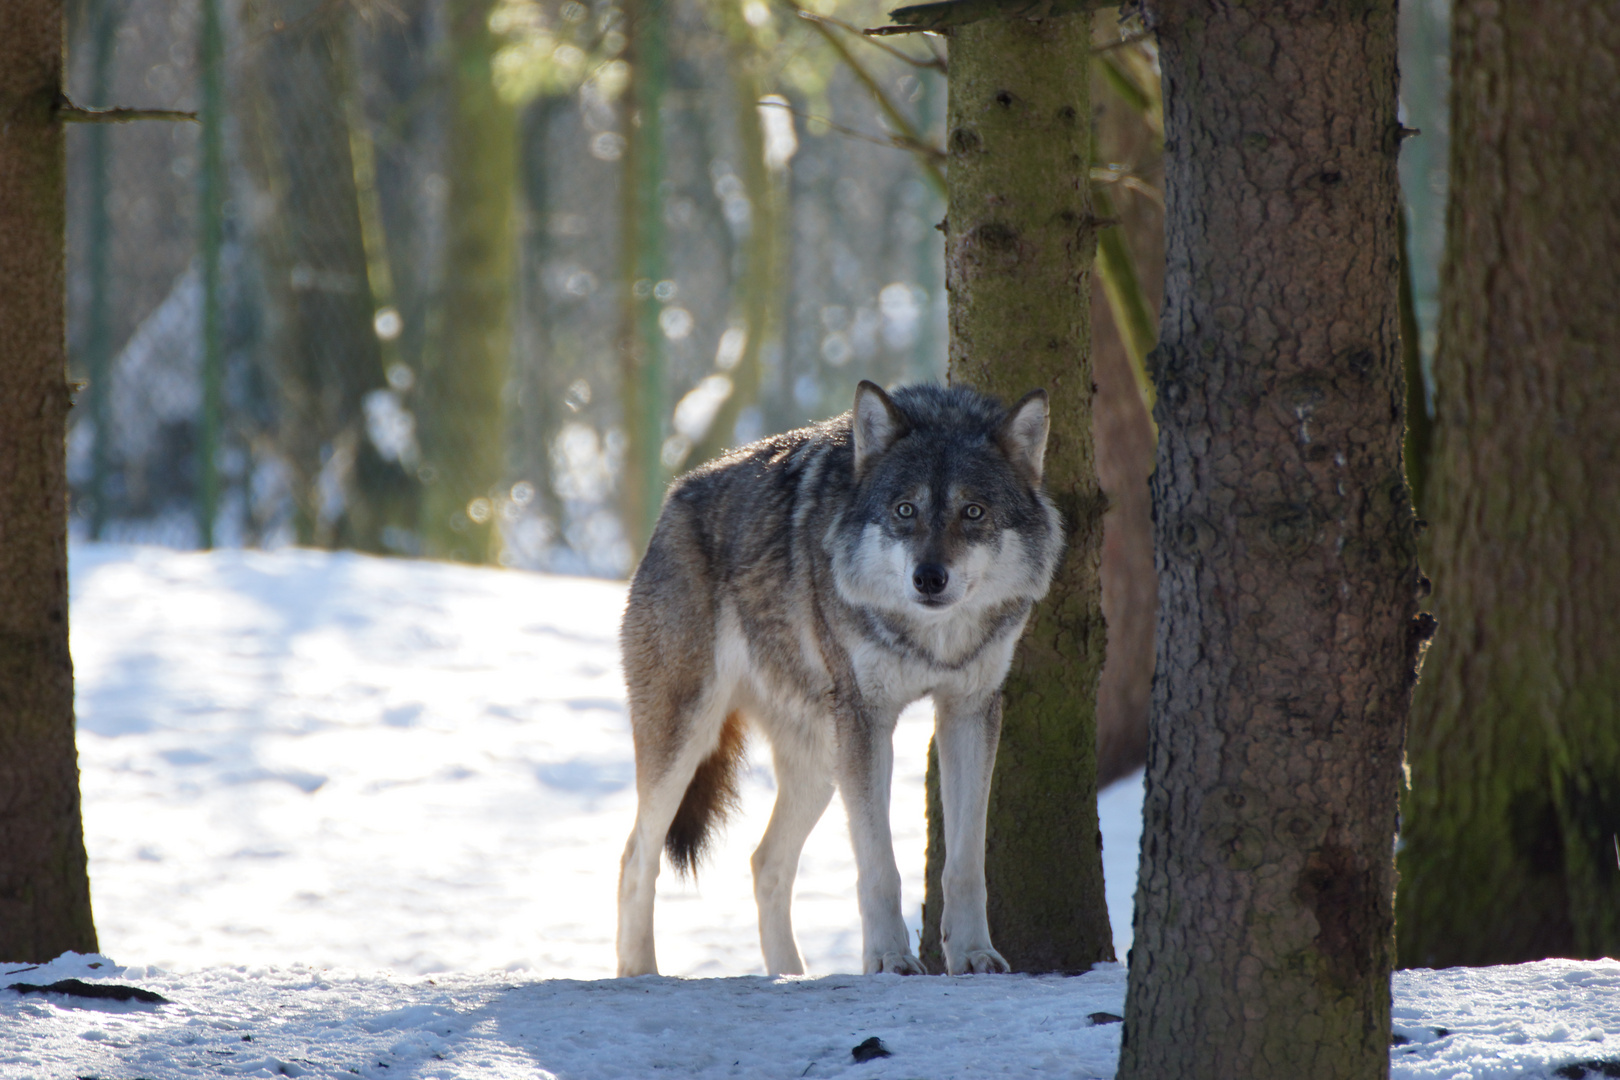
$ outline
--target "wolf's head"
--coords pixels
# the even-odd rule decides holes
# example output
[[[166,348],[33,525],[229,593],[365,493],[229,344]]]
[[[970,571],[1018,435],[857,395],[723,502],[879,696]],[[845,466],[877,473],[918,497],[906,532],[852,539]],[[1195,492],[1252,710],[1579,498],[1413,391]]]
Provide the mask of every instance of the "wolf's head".
[[[851,418],[855,483],[853,503],[838,522],[839,588],[848,600],[926,619],[965,607],[981,609],[1019,598],[1039,598],[1047,588],[1061,551],[1061,518],[1040,487],[1048,429],[1047,394],[1033,390],[1009,410],[994,399],[963,388],[905,387],[890,395],[869,381],[859,385]]]

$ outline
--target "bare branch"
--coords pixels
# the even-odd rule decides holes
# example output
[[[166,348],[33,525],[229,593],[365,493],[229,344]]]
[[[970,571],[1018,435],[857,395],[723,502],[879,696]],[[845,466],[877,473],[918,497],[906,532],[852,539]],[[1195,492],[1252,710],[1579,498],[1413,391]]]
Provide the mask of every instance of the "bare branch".
[[[893,10],[888,14],[898,26],[881,27],[865,31],[867,35],[879,36],[915,32],[942,32],[954,27],[993,18],[1021,18],[1034,21],[1086,12],[1100,8],[1114,6],[1113,0],[937,0],[933,2],[911,5]]]
[[[821,15],[795,6],[795,10],[798,17],[812,22],[823,23],[838,27],[855,36],[867,41],[892,56],[917,68],[938,70],[945,74],[946,70],[946,60],[937,53],[930,50],[931,56],[927,58],[914,57],[899,49],[882,41],[877,40],[864,31],[843,20]]]
[[[122,123],[147,120],[199,122],[197,113],[193,111],[128,108],[123,107],[107,108],[84,108],[67,103],[57,107],[56,114],[63,122],[88,123]]]
[[[822,20],[809,20],[809,25],[817,31],[866,89],[903,142],[894,142],[918,152],[919,162],[929,180],[942,196],[946,188],[944,173],[939,161],[912,122],[893,102],[875,77],[856,59],[840,36]],[[795,0],[782,0],[785,6],[800,12],[804,10]]]
[[[782,109],[807,122],[824,125],[829,129],[843,135],[878,145],[904,150],[930,159],[944,161],[947,155],[943,149],[897,133],[876,135],[848,127],[830,119],[803,112],[782,101],[766,98],[758,101],[757,105]]]

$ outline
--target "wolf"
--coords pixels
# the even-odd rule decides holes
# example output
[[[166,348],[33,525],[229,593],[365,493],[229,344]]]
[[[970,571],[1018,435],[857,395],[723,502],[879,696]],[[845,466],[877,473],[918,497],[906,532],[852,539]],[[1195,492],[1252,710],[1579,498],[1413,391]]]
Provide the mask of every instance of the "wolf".
[[[693,871],[715,824],[737,802],[736,774],[749,724],[769,739],[778,789],[771,818],[752,862],[762,953],[771,975],[804,971],[791,926],[791,893],[803,844],[837,789],[845,802],[856,863],[865,973],[924,973],[901,913],[900,884],[889,826],[893,731],[902,708],[925,695],[934,699],[946,841],[942,938],[949,973],[1009,971],[989,936],[983,863],[988,795],[1001,722],[1000,692],[1017,641],[1034,604],[1046,593],[1062,552],[1062,518],[1041,485],[1049,422],[1046,391],[1033,390],[1011,407],[963,387],[910,386],[890,392],[863,380],[848,414],[738,448],[673,484],[630,589],[620,635],[636,761],[637,815],[621,861],[616,953],[620,977],[656,973],[652,907],[662,851],[680,873]]]

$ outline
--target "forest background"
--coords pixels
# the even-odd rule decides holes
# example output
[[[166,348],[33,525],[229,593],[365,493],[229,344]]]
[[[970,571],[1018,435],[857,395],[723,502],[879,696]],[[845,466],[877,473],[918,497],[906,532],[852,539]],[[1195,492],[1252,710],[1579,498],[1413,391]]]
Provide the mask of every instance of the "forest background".
[[[845,410],[857,381],[944,380],[947,325],[942,256],[944,49],[920,37],[871,40],[852,31],[885,23],[885,4],[847,0],[587,4],[544,0],[82,0],[68,7],[69,95],[76,105],[197,110],[202,121],[74,125],[69,130],[69,346],[72,375],[83,383],[68,435],[73,535],[183,547],[306,544],[615,577],[631,569],[666,480],[723,448]],[[1101,570],[1110,643],[1098,701],[1099,778],[1104,784],[1137,768],[1144,754],[1156,600],[1147,481],[1153,466],[1152,390],[1142,361],[1152,345],[1163,281],[1162,117],[1155,45],[1137,20],[1106,8],[1095,15],[1093,184],[1104,219],[1092,303],[1099,477],[1110,500]],[[1425,372],[1433,355],[1444,230],[1448,2],[1421,0],[1401,7],[1402,122],[1422,132],[1401,153],[1412,305]]]

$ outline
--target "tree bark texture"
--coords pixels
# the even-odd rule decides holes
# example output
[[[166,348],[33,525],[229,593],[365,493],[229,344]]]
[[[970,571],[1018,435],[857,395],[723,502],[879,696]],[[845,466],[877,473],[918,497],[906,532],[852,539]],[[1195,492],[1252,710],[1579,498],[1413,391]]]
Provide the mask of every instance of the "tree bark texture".
[[[279,404],[277,443],[293,474],[296,531],[300,544],[381,551],[384,526],[414,524],[400,519],[395,504],[408,499],[414,481],[380,456],[365,431],[363,402],[367,394],[387,387],[373,320],[366,261],[343,103],[347,88],[347,9],[311,0],[249,0],[243,5],[245,159],[266,206],[257,217],[265,276],[269,364]]]
[[[66,419],[71,402],[65,352],[65,158],[62,125],[55,112],[62,89],[62,5],[55,0],[0,6],[0,960],[45,961],[67,950],[96,951],[81,821],[68,633]]]
[[[1387,1076],[1395,829],[1416,620],[1415,527],[1400,457],[1404,400],[1398,320],[1396,22],[1395,0],[1281,0],[1235,5],[1205,0],[1160,0],[1146,11],[1160,42],[1166,125],[1167,271],[1160,344],[1154,355],[1160,437],[1153,487],[1160,608],[1140,872],[1120,1077],[1242,1080]]]
[[[450,0],[445,9],[448,30],[450,118],[444,172],[447,183],[445,258],[420,399],[424,460],[428,469],[422,495],[422,538],[424,554],[474,562],[493,561],[499,554],[497,488],[506,473],[503,392],[510,368],[512,291],[516,249],[513,212],[517,178],[517,127],[513,109],[496,95],[490,68],[495,43],[488,26],[492,0]]]
[[[1620,10],[1602,1],[1561,5],[1554,17],[1534,3],[1458,0],[1453,9],[1451,185],[1436,382],[1435,446],[1428,488],[1437,633],[1413,710],[1410,789],[1403,816],[1398,934],[1402,965],[1441,966],[1620,955],[1620,450],[1612,416],[1620,385],[1620,192],[1612,176],[1620,154]]]
[[[1051,426],[1044,479],[1068,526],[1066,553],[1048,597],[1037,606],[1014,658],[1003,696],[1003,727],[990,799],[986,860],[991,939],[1016,971],[1079,972],[1114,955],[1104,899],[1096,809],[1096,699],[1105,646],[1099,574],[1105,500],[1098,483],[1091,431],[1094,392],[1090,359],[1090,269],[1096,240],[1089,185],[1089,14],[1036,20],[989,19],[952,31],[947,146],[949,157],[945,276],[950,296],[949,379],[1012,401],[1036,386],[1049,392]],[[923,949],[937,951],[943,836],[931,829]]]

